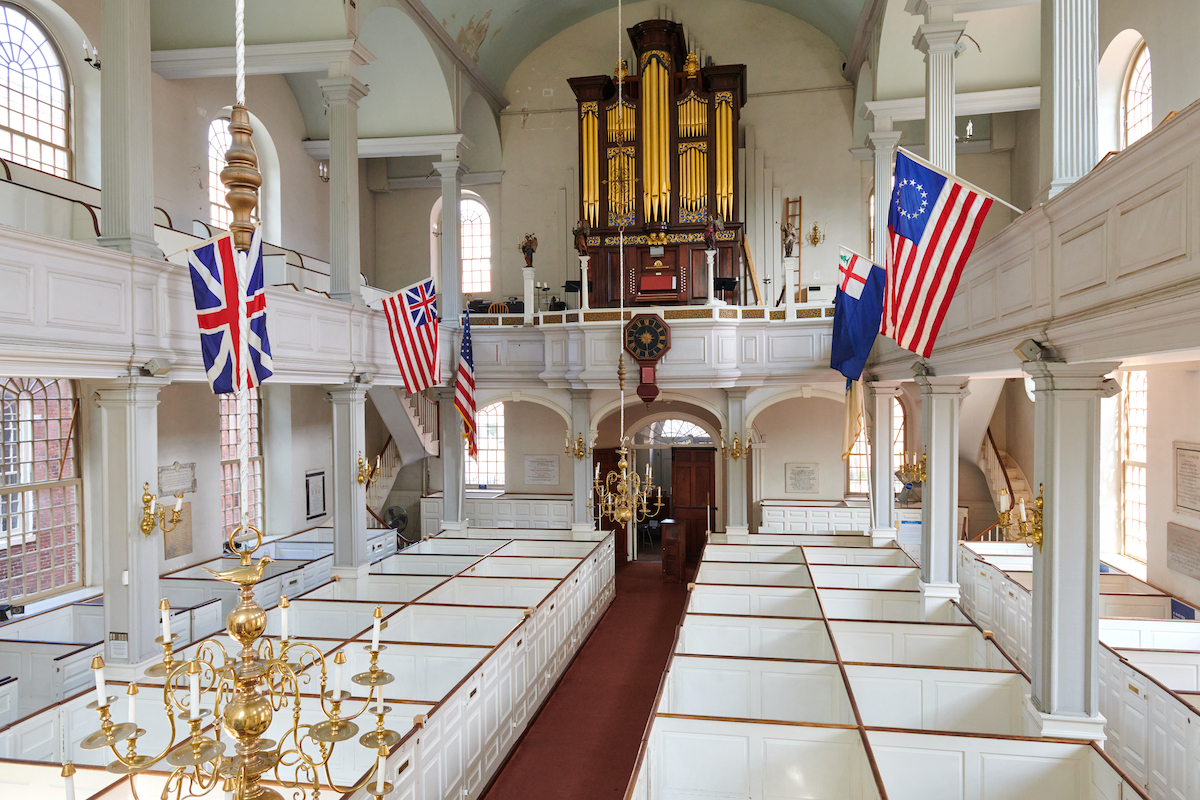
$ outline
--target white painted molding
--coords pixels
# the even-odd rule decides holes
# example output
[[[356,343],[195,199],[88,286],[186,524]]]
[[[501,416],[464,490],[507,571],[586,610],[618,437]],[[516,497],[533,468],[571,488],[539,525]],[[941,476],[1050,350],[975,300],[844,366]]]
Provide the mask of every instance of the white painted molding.
[[[866,0],[861,10],[849,56],[843,71],[843,76],[852,83],[856,84],[863,62],[867,60],[875,28],[881,21],[887,4],[886,0]]]
[[[955,94],[955,116],[965,116],[971,114],[1000,113],[1016,111],[1039,109],[1041,104],[1041,86],[1007,89]],[[881,101],[866,101],[858,111],[864,119],[884,118],[899,121],[925,119],[925,100],[924,96]]]
[[[355,39],[252,45],[246,46],[246,70],[249,75],[283,74],[327,71],[330,62],[348,62],[357,67],[373,62],[376,57]],[[152,51],[151,66],[154,72],[167,79],[203,78],[232,76],[235,72],[234,47],[201,48]]]
[[[480,69],[474,59],[468,56],[446,29],[420,0],[398,0],[398,5],[409,14],[431,40],[454,62],[457,69],[467,74],[471,82],[498,112],[511,105],[502,92]]]
[[[914,15],[925,15],[930,9],[950,9],[951,14],[958,14],[988,10],[992,10],[1040,4],[1041,0],[908,0],[905,10]]]
[[[464,134],[438,134],[432,135],[396,137],[362,138],[358,140],[358,158],[398,157],[411,156],[435,156],[439,157],[452,152],[459,155],[474,145]],[[330,152],[329,140],[307,140],[302,143],[305,152],[311,157],[318,160],[328,160]],[[436,179],[435,183],[440,186],[440,179]]]
[[[387,180],[386,187],[388,191],[411,189],[440,188],[441,184],[441,178],[436,176],[393,178]],[[465,187],[470,186],[495,185],[501,183],[504,172],[499,170],[494,172],[467,173],[462,176],[461,185]]]

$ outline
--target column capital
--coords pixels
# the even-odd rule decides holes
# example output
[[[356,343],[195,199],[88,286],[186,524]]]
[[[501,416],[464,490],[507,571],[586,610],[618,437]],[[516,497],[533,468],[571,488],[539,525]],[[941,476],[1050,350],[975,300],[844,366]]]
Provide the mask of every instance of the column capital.
[[[956,394],[966,397],[969,393],[969,377],[961,376],[948,376],[920,375],[914,378],[921,388],[922,395],[939,395]]]
[[[366,383],[359,383],[356,382],[324,386],[331,402],[337,404],[360,403],[364,402],[371,385]]]
[[[570,388],[569,390],[572,401],[590,401],[592,397],[592,390],[584,388]]]
[[[460,178],[467,173],[468,170],[461,160],[457,159],[434,161],[433,166],[439,173],[443,179]]]
[[[749,390],[746,388],[726,388],[725,391],[727,400],[745,400]]]
[[[903,381],[865,381],[866,388],[876,396],[889,396],[893,397],[897,396],[901,393]]]
[[[966,27],[966,21],[950,21],[946,22],[929,22],[921,24],[913,38],[913,46],[925,55],[936,54],[953,54]]]
[[[1107,394],[1115,382],[1110,382],[1107,376],[1119,368],[1122,362],[1069,363],[1058,361],[1033,361],[1022,364],[1023,372],[1032,377],[1035,387],[1035,392],[1060,391],[1077,391],[1101,393]]]
[[[893,156],[899,144],[900,139],[902,135],[902,131],[886,130],[876,130],[867,134],[870,147],[877,158],[884,154],[889,158]]]
[[[169,378],[145,376],[127,376],[118,378],[86,381],[86,386],[95,392],[97,403],[102,407],[109,407],[125,405],[131,402],[158,402],[158,392],[172,382]]]
[[[348,76],[324,78],[317,81],[324,98],[331,103],[344,103],[356,106],[360,100],[368,94],[369,88],[356,78]]]

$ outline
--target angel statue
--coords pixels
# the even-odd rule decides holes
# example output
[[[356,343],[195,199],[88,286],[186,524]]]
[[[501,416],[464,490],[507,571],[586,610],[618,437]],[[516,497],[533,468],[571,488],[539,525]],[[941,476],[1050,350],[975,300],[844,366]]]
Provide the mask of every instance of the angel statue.
[[[589,221],[581,218],[572,232],[574,239],[574,246],[579,256],[587,256],[588,252],[587,239],[590,235],[591,231]]]
[[[527,233],[519,245],[520,252],[524,255],[525,261],[527,267],[533,267],[532,261],[534,252],[536,252],[538,241],[535,234]]]
[[[724,231],[724,222],[720,215],[706,215],[706,225],[703,234],[703,239],[706,250],[717,250],[717,230]]]
[[[795,226],[792,222],[780,223],[781,238],[784,251],[784,257],[791,258],[797,241],[797,235]]]

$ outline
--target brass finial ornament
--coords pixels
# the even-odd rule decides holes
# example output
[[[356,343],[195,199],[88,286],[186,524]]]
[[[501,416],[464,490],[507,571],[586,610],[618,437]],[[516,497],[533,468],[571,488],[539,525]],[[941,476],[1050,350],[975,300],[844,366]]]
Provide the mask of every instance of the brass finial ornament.
[[[232,107],[229,127],[232,143],[225,156],[226,165],[219,175],[226,188],[226,202],[233,214],[233,221],[230,225],[235,248],[242,251],[249,250],[255,227],[252,216],[258,202],[258,190],[262,183],[262,177],[257,167],[258,160],[251,142],[253,129],[250,123],[248,110],[243,105],[237,104]]]
[[[619,82],[623,82],[628,76],[628,70],[627,61],[624,59],[619,59],[614,72],[614,76]]]
[[[687,78],[692,79],[696,78],[699,74],[700,68],[699,60],[695,52],[689,52],[686,58],[685,65],[685,73]]]
[[[619,387],[621,391],[624,391],[625,385],[625,381],[627,373],[625,365],[624,354],[622,353],[619,359],[619,363],[617,373],[619,381]]]

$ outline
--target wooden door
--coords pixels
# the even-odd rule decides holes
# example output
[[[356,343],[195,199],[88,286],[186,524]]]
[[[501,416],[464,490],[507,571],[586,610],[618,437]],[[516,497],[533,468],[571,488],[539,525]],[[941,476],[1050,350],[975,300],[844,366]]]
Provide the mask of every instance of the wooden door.
[[[706,503],[711,503],[711,512],[715,519],[716,507],[715,476],[715,448],[673,448],[672,453],[672,516],[686,531],[686,553],[689,561],[697,561],[705,543],[706,519]]]
[[[625,528],[610,517],[605,517],[599,522],[601,531],[614,531],[615,553],[615,563],[619,566],[628,561],[627,536]],[[609,472],[616,472],[619,458],[615,448],[596,448],[593,452],[594,464],[599,464],[602,483]]]

